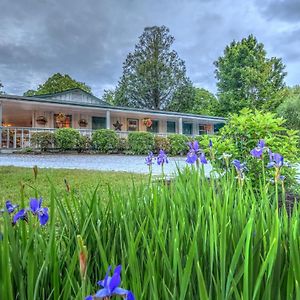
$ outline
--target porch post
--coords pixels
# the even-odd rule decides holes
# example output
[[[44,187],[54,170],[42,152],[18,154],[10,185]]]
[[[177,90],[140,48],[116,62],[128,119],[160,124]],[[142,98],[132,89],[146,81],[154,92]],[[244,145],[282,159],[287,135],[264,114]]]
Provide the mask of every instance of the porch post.
[[[0,148],[2,148],[2,112],[3,114],[2,106],[2,102],[0,102]]]
[[[178,133],[181,134],[183,133],[183,126],[182,117],[180,117],[179,120]]]
[[[111,121],[110,116],[110,112],[108,109],[106,112],[106,128],[109,129],[110,129],[110,121],[111,123],[110,119]]]
[[[36,112],[32,111],[32,126],[30,127],[34,128],[35,126],[35,113]]]

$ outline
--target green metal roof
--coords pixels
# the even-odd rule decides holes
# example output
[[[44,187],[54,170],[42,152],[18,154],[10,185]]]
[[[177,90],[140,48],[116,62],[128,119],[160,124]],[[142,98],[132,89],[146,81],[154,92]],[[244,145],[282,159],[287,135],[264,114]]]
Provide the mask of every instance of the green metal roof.
[[[157,110],[143,109],[127,107],[113,106],[103,101],[99,104],[89,103],[73,102],[69,102],[63,101],[59,99],[47,98],[48,97],[43,98],[39,98],[35,96],[26,96],[8,95],[4,94],[0,95],[0,99],[8,99],[20,101],[25,101],[37,103],[42,103],[57,104],[87,108],[99,108],[108,109],[111,111],[138,112],[143,113],[156,114],[170,116],[196,118],[211,120],[215,122],[225,123],[226,119],[222,117],[219,117],[202,115],[186,113],[173,112],[169,111],[161,111]]]
[[[60,92],[37,95],[29,96],[27,97],[42,98],[49,98],[54,99],[54,97],[58,95],[62,95],[67,94],[74,91],[79,91],[86,94],[97,101],[98,102],[103,104],[110,105],[110,104],[105,102],[99,98],[88,92],[80,88],[71,88],[73,89],[68,89]]]

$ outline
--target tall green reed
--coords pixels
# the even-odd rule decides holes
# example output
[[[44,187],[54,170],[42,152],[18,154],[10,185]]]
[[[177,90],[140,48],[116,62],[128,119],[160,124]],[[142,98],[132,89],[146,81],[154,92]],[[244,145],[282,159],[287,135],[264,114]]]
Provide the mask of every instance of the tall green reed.
[[[21,222],[11,227],[9,216],[5,214],[0,222],[0,230],[3,234],[3,239],[0,243],[0,299],[82,299],[83,295],[95,292],[96,282],[102,278],[108,265],[123,264],[122,286],[133,291],[138,299],[296,299],[300,297],[299,287],[300,277],[300,243],[299,208],[296,203],[291,216],[274,204],[277,196],[272,187],[265,188],[262,184],[260,192],[255,189],[246,181],[241,186],[231,171],[223,177],[206,179],[201,168],[190,167],[178,172],[178,176],[168,185],[163,181],[137,186],[133,182],[131,188],[124,192],[115,191],[113,186],[109,187],[109,200],[103,200],[97,189],[77,191],[69,190],[59,194],[49,180],[50,192],[46,196],[49,200],[50,222],[42,228],[34,218],[30,218],[28,222]],[[86,276],[82,277],[78,254],[78,235],[82,240],[88,252]]]

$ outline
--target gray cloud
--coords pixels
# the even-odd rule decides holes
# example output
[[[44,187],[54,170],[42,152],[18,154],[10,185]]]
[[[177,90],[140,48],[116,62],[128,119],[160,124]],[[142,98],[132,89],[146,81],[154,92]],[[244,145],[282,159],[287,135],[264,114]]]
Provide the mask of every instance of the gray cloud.
[[[269,1],[263,8],[257,1],[220,0],[201,1],[193,0],[145,0],[89,0],[85,1],[73,0],[1,0],[0,45],[0,79],[5,87],[5,91],[9,93],[21,94],[28,89],[35,88],[55,72],[68,73],[73,77],[90,85],[96,95],[101,95],[104,89],[114,87],[122,73],[122,64],[128,52],[132,51],[144,27],[154,25],[167,25],[175,39],[174,48],[186,62],[188,75],[196,85],[216,91],[213,62],[222,54],[224,47],[234,39],[238,40],[252,32],[265,45],[269,55],[282,57],[287,66],[288,75],[287,83],[291,85],[298,83],[297,72],[300,66],[300,58],[295,49],[299,49],[299,43],[296,37],[300,29],[295,21],[294,13],[285,7],[285,13],[279,8],[273,8]],[[288,7],[292,7],[293,1],[289,1]],[[270,8],[274,10],[270,16]]]
[[[300,21],[300,1],[298,0],[269,0],[261,5],[262,11],[265,15],[272,19],[278,19],[284,21],[292,22],[296,22],[299,23]]]

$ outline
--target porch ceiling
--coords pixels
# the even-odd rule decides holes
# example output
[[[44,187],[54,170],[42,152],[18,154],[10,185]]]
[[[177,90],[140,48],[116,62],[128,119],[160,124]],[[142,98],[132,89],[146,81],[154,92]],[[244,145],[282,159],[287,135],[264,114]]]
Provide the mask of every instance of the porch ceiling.
[[[180,117],[184,120],[197,120],[204,123],[208,123],[213,124],[225,122],[220,118],[210,117],[205,117],[189,115],[182,115],[174,113],[174,115],[170,112],[167,114],[157,112],[145,111],[131,111],[115,107],[107,108],[109,107],[96,107],[82,106],[67,104],[34,102],[17,100],[11,98],[6,100],[2,98],[3,114],[3,119],[5,122],[5,116],[12,116],[16,117],[18,114],[22,114],[27,117],[28,117],[27,111],[30,115],[32,111],[56,112],[73,113],[78,113],[92,115],[104,115],[107,110],[110,110],[112,116],[125,116],[129,118],[136,118],[141,119],[147,117],[154,119],[159,119],[178,120]]]

